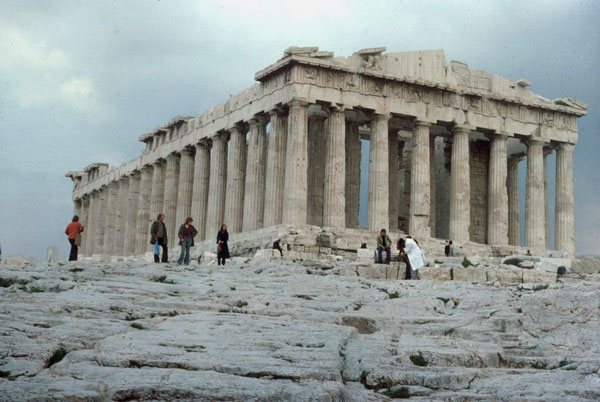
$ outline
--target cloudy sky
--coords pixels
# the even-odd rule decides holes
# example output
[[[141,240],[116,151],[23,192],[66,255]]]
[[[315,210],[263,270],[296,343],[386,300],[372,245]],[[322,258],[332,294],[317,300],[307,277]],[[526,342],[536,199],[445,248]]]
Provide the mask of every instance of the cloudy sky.
[[[95,161],[116,165],[137,157],[143,148],[136,137],[177,115],[196,115],[253,84],[254,73],[277,60],[288,45],[315,46],[346,56],[362,48],[384,46],[390,51],[445,49],[446,61],[457,60],[467,63],[471,69],[482,69],[516,80],[524,77],[533,83],[532,90],[548,98],[573,97],[589,104],[588,116],[579,120],[579,143],[575,150],[576,244],[578,254],[600,254],[600,96],[598,91],[600,56],[600,2],[590,1],[352,1],[330,0],[277,1],[228,0],[222,1],[46,1],[4,0],[0,17],[0,241],[3,256],[19,254],[44,259],[47,247],[59,244],[61,257],[66,257],[68,245],[63,231],[72,216],[71,181],[63,176],[68,170],[78,170]],[[554,188],[554,156],[549,159],[551,196]]]

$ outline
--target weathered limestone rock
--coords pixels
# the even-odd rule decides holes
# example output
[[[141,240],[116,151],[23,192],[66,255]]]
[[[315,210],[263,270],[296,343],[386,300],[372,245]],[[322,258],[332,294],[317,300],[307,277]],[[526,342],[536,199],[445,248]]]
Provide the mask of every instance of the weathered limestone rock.
[[[458,281],[483,282],[487,281],[487,274],[485,269],[479,268],[473,268],[469,267],[465,268],[461,266],[456,266],[452,268],[453,280]]]
[[[418,275],[420,279],[425,280],[443,280],[448,281],[452,279],[452,269],[443,267],[423,267],[418,270]]]
[[[525,270],[518,268],[508,268],[506,269],[492,268],[487,270],[487,282],[513,283],[523,283],[523,273]]]
[[[556,270],[554,273],[541,270],[536,270],[526,269],[521,273],[523,273],[522,282],[525,283],[555,283],[557,279]]]

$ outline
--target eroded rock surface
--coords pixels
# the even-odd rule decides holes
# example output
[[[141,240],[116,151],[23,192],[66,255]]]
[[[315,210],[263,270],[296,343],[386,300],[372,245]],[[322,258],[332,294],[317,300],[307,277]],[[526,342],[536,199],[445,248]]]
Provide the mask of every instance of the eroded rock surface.
[[[407,397],[412,400],[465,401],[578,401],[600,399],[600,281],[598,275],[561,278],[557,283],[476,283],[458,280],[384,281],[343,274],[358,270],[341,261],[306,266],[290,262],[239,261],[225,266],[158,264],[138,262],[83,262],[50,264],[4,265],[0,274],[0,400],[258,400],[365,401]]]

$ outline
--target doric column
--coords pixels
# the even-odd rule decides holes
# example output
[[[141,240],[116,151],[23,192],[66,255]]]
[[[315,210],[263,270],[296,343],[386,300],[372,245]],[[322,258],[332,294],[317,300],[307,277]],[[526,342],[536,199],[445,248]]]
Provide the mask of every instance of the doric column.
[[[361,140],[359,134],[359,123],[354,121],[347,121],[346,124],[346,178],[345,182],[346,216],[346,222],[345,226],[349,228],[354,228],[358,227],[359,206],[360,194],[360,177],[361,155]]]
[[[435,146],[436,137],[430,133],[429,139],[430,169],[430,177],[429,181],[430,185],[430,206],[429,217],[430,237],[434,238],[438,236],[436,230],[437,226],[436,219],[436,154],[436,144]]]
[[[127,200],[126,221],[123,243],[123,255],[127,256],[135,254],[136,238],[136,233],[137,225],[136,225],[138,213],[137,209],[139,200],[140,178],[140,173],[136,171],[130,175],[129,182],[129,188]]]
[[[88,213],[88,235],[86,239],[85,246],[85,256],[92,256],[95,251],[95,241],[97,226],[97,209],[98,195],[96,190],[90,194],[90,199]]]
[[[463,242],[469,240],[470,212],[470,201],[469,140],[470,128],[462,127],[454,127],[453,132],[451,163],[450,213],[449,234],[449,238],[455,241]]]
[[[487,234],[488,244],[497,245],[508,245],[508,208],[507,179],[507,136],[500,134],[492,134],[490,138],[491,143],[490,147],[490,151],[488,175],[488,197],[487,220]]]
[[[108,255],[112,255],[113,253],[114,242],[116,230],[115,225],[117,209],[118,193],[119,186],[117,182],[110,182],[107,187],[106,206],[106,211],[104,219],[105,220],[104,243],[103,254]]]
[[[242,231],[244,214],[244,201],[245,193],[244,191],[246,179],[246,137],[245,132],[240,126],[235,126],[229,130],[230,139],[229,140],[229,156],[227,164],[227,180],[224,219],[227,224],[229,233],[237,233]]]
[[[327,116],[323,114],[314,114],[309,117],[308,122],[307,156],[308,160],[307,169],[307,224],[318,226],[323,226],[323,197],[325,174],[326,144],[326,120]]]
[[[199,240],[204,240],[207,215],[207,209],[209,185],[210,163],[210,147],[209,142],[205,141],[196,145],[196,152],[194,162],[194,179],[192,201],[191,215],[196,222],[195,226],[199,232],[198,237]]]
[[[167,230],[168,246],[172,248],[174,244],[178,243],[176,229],[178,187],[179,181],[179,157],[175,154],[169,154],[166,159],[167,160],[165,172],[164,201],[163,199],[163,213],[165,216],[164,223]]]
[[[509,244],[519,246],[520,244],[520,207],[519,184],[519,178],[518,174],[519,168],[519,162],[523,159],[523,155],[514,155],[508,158],[507,188],[508,198],[508,238]]]
[[[265,116],[257,116],[249,121],[250,131],[248,142],[247,162],[245,182],[245,195],[243,201],[243,231],[250,231],[263,227],[265,203],[265,176],[267,147],[266,126],[267,122]]]
[[[398,207],[400,219],[399,224],[399,229],[407,233],[409,232],[410,201],[411,195],[411,172],[412,150],[412,139],[407,141],[403,141],[402,152],[400,156],[400,170],[402,186],[401,191],[401,200]]]
[[[184,223],[186,218],[191,216],[191,210],[194,174],[194,157],[191,149],[185,149],[180,151],[180,164],[178,188],[177,205],[176,220],[175,231],[177,231],[180,225]],[[174,231],[175,238],[177,235]]]
[[[74,211],[73,215],[79,216],[80,219],[81,217],[82,203],[81,199],[77,199],[73,201],[74,205]]]
[[[345,196],[346,160],[345,155],[346,147],[345,143],[346,135],[345,113],[343,107],[333,107],[330,111],[326,142],[325,174],[324,185],[323,220],[323,226],[341,228],[345,228],[345,209],[346,203]]]
[[[87,194],[82,197],[81,203],[80,222],[84,227],[84,231],[82,235],[82,240],[81,255],[87,255],[86,249],[86,245],[88,234],[89,227],[88,223],[89,219],[88,220],[89,214],[89,194]]]
[[[556,155],[556,188],[555,233],[556,244],[555,249],[567,252],[571,258],[575,256],[574,210],[573,160],[572,152],[573,154],[574,144],[560,143]]]
[[[212,138],[212,145],[210,167],[209,190],[206,225],[206,230],[205,234],[207,239],[215,238],[221,226],[224,222],[224,208],[226,191],[227,173],[227,146],[228,136],[225,132]]]
[[[388,170],[389,178],[389,230],[398,230],[398,215],[399,217],[398,204],[399,170],[398,137],[398,129],[389,129],[389,152],[388,156],[389,164]]]
[[[544,210],[545,218],[544,216],[545,238],[545,248],[550,249],[549,224],[549,216],[548,183],[547,158],[548,155],[552,154],[553,150],[549,148],[543,150],[543,166],[544,188],[544,204],[545,212]]]
[[[543,148],[544,142],[532,139],[528,141],[527,160],[526,204],[526,234],[525,245],[536,250],[541,250],[545,248],[544,201],[543,159]]]
[[[153,167],[149,165],[145,165],[142,169],[141,174],[137,215],[136,230],[136,244],[134,254],[139,255],[144,254],[148,248],[149,240],[149,229],[151,222],[150,212],[153,175]]]
[[[112,254],[113,255],[119,256],[124,254],[123,244],[125,236],[126,218],[125,213],[126,215],[128,200],[129,178],[130,177],[124,176],[119,179],[119,184],[115,222],[115,237],[113,241]]]
[[[265,200],[264,223],[264,227],[270,226],[282,223],[282,213],[286,158],[287,136],[287,117],[281,114],[276,110],[269,111],[270,121],[270,129],[268,141]]]
[[[161,162],[157,160],[152,165],[152,186],[150,200],[149,222],[154,222],[157,218],[159,214],[163,213],[164,194],[165,182],[165,168]],[[151,251],[153,247],[148,241],[146,247],[146,251]],[[148,234],[150,229],[150,225],[147,226]]]
[[[388,207],[389,199],[389,176],[388,172],[389,162],[389,142],[388,123],[391,115],[376,114],[371,126],[370,145],[369,186],[368,191],[368,228],[373,231],[378,231],[389,226],[389,211]]]
[[[288,131],[284,191],[283,214],[283,223],[294,224],[306,224],[307,220],[307,144],[308,122],[308,103],[295,100],[290,103],[288,122]]]
[[[429,237],[431,232],[429,227],[430,201],[430,147],[429,128],[432,124],[422,121],[416,121],[413,132],[412,143],[411,168],[411,188],[410,205],[409,228],[409,234],[420,237]]]
[[[97,227],[95,235],[95,246],[94,253],[99,254],[104,254],[104,235],[106,226],[105,225],[105,218],[107,205],[108,187],[103,185],[98,192],[97,212],[96,225]]]

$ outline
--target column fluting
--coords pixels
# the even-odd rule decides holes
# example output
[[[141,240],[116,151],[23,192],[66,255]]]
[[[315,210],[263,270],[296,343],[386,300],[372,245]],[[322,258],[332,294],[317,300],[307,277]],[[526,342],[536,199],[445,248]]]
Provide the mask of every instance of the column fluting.
[[[205,232],[207,215],[207,210],[210,170],[210,145],[207,140],[196,145],[196,152],[194,162],[194,179],[192,201],[191,215],[197,224],[195,226],[199,232],[198,239],[205,240]]]
[[[266,172],[264,226],[266,227],[282,223],[284,186],[286,159],[287,135],[287,117],[276,110],[269,111],[270,121],[270,129],[268,141],[267,164]]]
[[[86,239],[85,246],[85,255],[90,257],[94,254],[95,250],[95,241],[97,226],[97,207],[98,195],[96,190],[90,194],[90,199],[88,213],[88,235]]]
[[[528,148],[527,153],[527,171],[526,194],[526,216],[525,245],[536,250],[540,250],[545,249],[545,230],[544,219],[545,215],[544,206],[544,191],[543,168],[543,142],[538,140],[529,140],[527,144]]]
[[[163,213],[164,192],[165,180],[165,167],[161,161],[157,160],[152,165],[152,186],[150,200],[149,222],[153,222],[157,219],[159,214]],[[153,245],[148,242],[146,245],[146,251],[152,251]],[[149,234],[151,224],[149,224],[147,229]]]
[[[307,224],[318,226],[323,226],[323,196],[325,176],[326,143],[327,131],[326,126],[328,123],[327,116],[323,114],[315,114],[308,117],[307,157],[308,161],[307,166]]]
[[[399,187],[399,165],[398,142],[398,129],[389,129],[389,152],[388,156],[389,164],[388,170],[389,176],[389,230],[398,230],[398,219],[399,213],[398,209]]]
[[[95,254],[104,254],[104,237],[106,226],[106,222],[105,218],[107,206],[108,186],[102,186],[98,192],[97,217],[96,222],[97,228],[95,236]]]
[[[125,214],[127,209],[129,181],[129,177],[125,176],[119,179],[119,184],[115,222],[115,237],[113,241],[112,255],[119,256],[123,255],[123,244],[125,236],[126,218]]]
[[[412,143],[411,166],[411,186],[410,205],[409,228],[409,234],[419,237],[429,237],[431,232],[429,227],[430,211],[430,147],[429,129],[432,124],[422,121],[416,121],[413,131]]]
[[[205,235],[207,239],[215,238],[221,226],[224,222],[224,208],[226,191],[227,173],[227,146],[228,136],[225,132],[212,137],[212,144],[210,166],[209,191],[207,211],[206,230]]]
[[[346,148],[345,142],[346,136],[345,112],[343,107],[333,107],[330,112],[328,120],[329,121],[326,140],[325,174],[324,183],[323,216],[323,226],[341,228],[345,228],[345,209],[346,203],[345,196],[346,160],[345,154]]]
[[[359,134],[359,126],[358,122],[352,121],[346,121],[346,177],[345,181],[346,217],[346,221],[345,226],[349,228],[354,228],[358,227],[359,204],[360,198],[360,177],[361,155],[361,140]]]
[[[191,149],[184,149],[180,151],[180,163],[178,189],[177,204],[176,221],[175,230],[178,231],[180,225],[184,223],[186,218],[191,216],[191,210],[194,175],[194,157]],[[173,233],[176,238],[178,233]]]
[[[257,229],[263,227],[265,202],[265,188],[266,180],[265,176],[267,147],[266,126],[267,122],[264,116],[257,116],[249,121],[249,136],[247,152],[247,160],[245,182],[245,195],[243,201],[243,231],[248,231]]]
[[[469,139],[470,129],[463,127],[455,127],[453,131],[451,162],[451,175],[450,208],[449,238],[455,241],[462,242],[469,241],[470,211],[470,182]]]
[[[389,176],[388,172],[389,162],[389,143],[388,122],[392,115],[386,114],[376,114],[371,126],[370,147],[369,181],[368,196],[368,228],[373,231],[378,231],[389,226],[389,211],[388,207],[389,199]]]
[[[163,207],[163,213],[165,216],[164,223],[167,230],[168,245],[170,249],[178,242],[176,230],[177,218],[177,202],[179,178],[179,157],[175,154],[169,154],[166,158],[165,181]]]
[[[555,249],[567,252],[570,257],[575,257],[574,208],[573,160],[573,151],[575,146],[572,144],[560,143],[556,155],[556,195],[555,218]]]
[[[306,224],[307,220],[307,151],[308,117],[308,104],[300,101],[291,101],[289,109],[287,146],[284,190],[283,213],[283,223],[294,224]]]
[[[519,169],[519,162],[523,159],[523,155],[512,155],[508,160],[507,184],[508,202],[508,232],[509,244],[511,245],[520,246],[520,206],[519,183],[519,177],[518,173]]]
[[[507,179],[507,136],[500,134],[492,134],[490,138],[491,143],[490,147],[490,151],[488,175],[488,195],[487,218],[487,232],[488,244],[497,245],[508,245],[508,208]]]
[[[149,233],[149,229],[151,222],[150,212],[153,175],[153,166],[147,165],[142,168],[141,173],[139,196],[135,236],[136,238],[135,254],[138,255],[144,254],[148,248],[150,238]]]
[[[136,233],[137,225],[136,225],[138,213],[137,209],[139,200],[140,178],[140,173],[137,171],[130,175],[129,182],[129,188],[127,201],[126,218],[126,223],[123,242],[123,255],[128,256],[135,254],[136,238]]]
[[[227,164],[227,180],[224,219],[227,224],[229,233],[237,233],[242,231],[244,214],[244,209],[246,174],[246,154],[247,150],[245,130],[239,126],[234,126],[229,131],[229,156]]]

